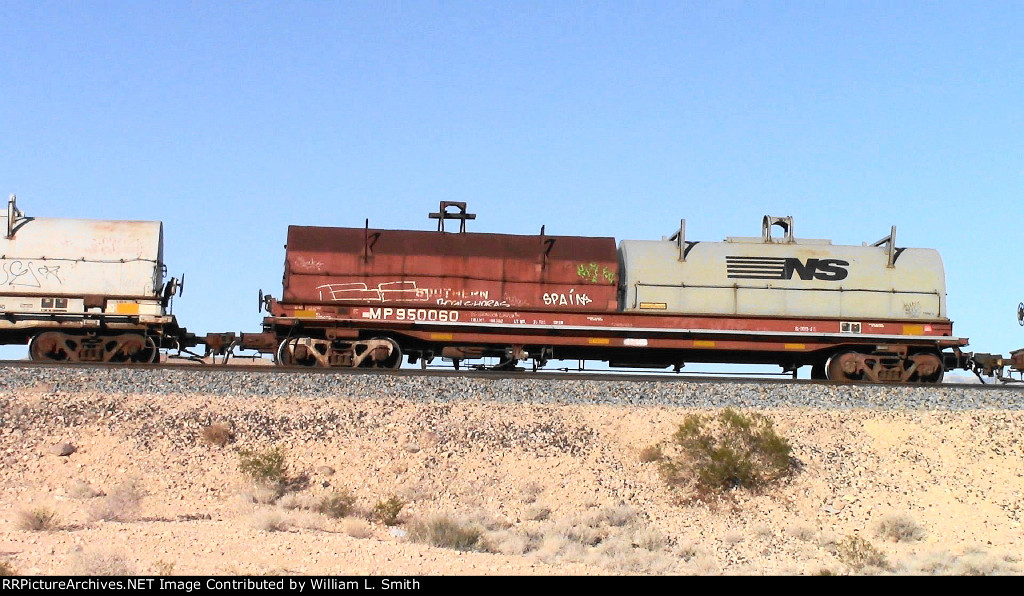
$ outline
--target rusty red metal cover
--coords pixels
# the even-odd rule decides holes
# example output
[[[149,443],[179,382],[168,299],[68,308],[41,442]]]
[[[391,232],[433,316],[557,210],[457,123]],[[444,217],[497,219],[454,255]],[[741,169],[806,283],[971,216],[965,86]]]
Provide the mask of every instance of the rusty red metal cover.
[[[617,311],[618,255],[613,237],[540,236],[369,229],[289,226],[282,301],[289,303],[389,304],[422,307],[429,306],[580,311]]]

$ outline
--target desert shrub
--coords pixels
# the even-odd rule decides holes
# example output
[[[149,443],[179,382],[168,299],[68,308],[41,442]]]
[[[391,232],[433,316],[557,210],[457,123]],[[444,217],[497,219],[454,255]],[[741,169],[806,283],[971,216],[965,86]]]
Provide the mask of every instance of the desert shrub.
[[[123,522],[134,521],[138,517],[141,501],[145,494],[135,480],[129,480],[115,487],[95,503],[90,509],[90,518],[94,521],[116,521]]]
[[[639,453],[638,458],[641,463],[650,463],[659,461],[663,459],[664,455],[661,445],[652,445],[642,448]]]
[[[924,530],[907,514],[891,514],[884,517],[876,524],[875,529],[876,536],[880,538],[894,542],[916,541],[924,538]]]
[[[287,478],[287,469],[286,454],[283,448],[279,446],[259,452],[244,450],[239,450],[239,469],[242,473],[253,481],[270,484],[283,485]]]
[[[344,518],[351,514],[354,508],[355,500],[355,496],[350,493],[343,491],[338,491],[324,497],[316,504],[315,509],[318,512],[333,518]]]
[[[53,511],[44,507],[37,507],[27,510],[21,511],[17,514],[16,525],[18,529],[30,531],[49,531],[57,529],[59,525],[57,514]]]
[[[861,570],[868,567],[875,567],[883,569],[888,569],[890,565],[884,554],[868,541],[858,535],[850,535],[836,544],[836,554],[841,561],[855,570]]]
[[[201,438],[204,443],[220,447],[223,447],[234,440],[234,436],[230,429],[223,424],[216,423],[203,427],[201,434]]]
[[[782,479],[791,472],[791,445],[776,433],[770,419],[757,413],[744,414],[728,408],[714,418],[695,414],[687,416],[672,437],[674,445],[682,452],[678,458],[667,457],[662,461],[661,469],[669,483],[674,485],[690,483],[700,493],[718,493],[737,488],[760,490]]]
[[[17,575],[17,574],[13,567],[6,561],[0,561],[0,576],[13,576]]]
[[[270,503],[274,501],[284,493],[289,484],[288,469],[285,450],[279,446],[260,451],[239,450],[239,471],[251,481],[253,490],[252,495],[253,500],[259,503]]]
[[[398,517],[405,504],[402,500],[395,496],[391,496],[388,500],[379,502],[373,507],[372,516],[388,526],[395,526],[398,522]]]
[[[409,535],[412,540],[430,545],[464,551],[474,550],[478,548],[483,531],[474,523],[454,519],[448,516],[441,515],[415,522],[410,529]]]

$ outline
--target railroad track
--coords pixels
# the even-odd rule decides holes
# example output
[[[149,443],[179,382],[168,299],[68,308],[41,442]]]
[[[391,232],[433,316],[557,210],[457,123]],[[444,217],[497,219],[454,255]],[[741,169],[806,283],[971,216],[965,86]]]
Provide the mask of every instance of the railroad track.
[[[967,388],[985,391],[1000,389],[1024,392],[1024,382],[1009,382],[915,384],[848,383],[825,380],[795,379],[788,375],[773,373],[754,374],[748,373],[664,372],[633,372],[560,369],[534,371],[522,370],[455,369],[441,366],[426,368],[378,369],[328,368],[296,366],[287,367],[238,363],[224,364],[203,363],[183,359],[154,364],[86,363],[39,362],[27,360],[0,360],[0,368],[52,370],[141,371],[183,371],[216,374],[234,372],[263,376],[314,375],[327,375],[378,376],[404,378],[457,378],[491,380],[503,379],[520,380],[685,383],[728,384],[748,384],[810,386],[936,389]]]

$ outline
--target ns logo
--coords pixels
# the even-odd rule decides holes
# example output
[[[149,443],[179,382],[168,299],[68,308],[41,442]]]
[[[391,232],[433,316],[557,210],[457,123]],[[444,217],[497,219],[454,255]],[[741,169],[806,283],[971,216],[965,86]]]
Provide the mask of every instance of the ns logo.
[[[726,256],[729,279],[793,280],[796,275],[802,280],[841,281],[847,277],[850,263],[844,260],[810,258],[805,261],[795,257],[762,257]]]

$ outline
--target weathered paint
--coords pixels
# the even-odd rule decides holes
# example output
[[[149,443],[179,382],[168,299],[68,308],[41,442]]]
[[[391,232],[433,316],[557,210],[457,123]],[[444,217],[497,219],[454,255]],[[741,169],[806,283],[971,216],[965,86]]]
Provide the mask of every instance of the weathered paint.
[[[29,217],[17,220],[13,238],[0,238],[0,293],[24,296],[80,296],[90,295],[157,298],[163,282],[162,263],[162,226],[160,222],[136,221],[103,221]],[[7,229],[7,217],[1,217],[0,228]]]
[[[679,261],[676,242],[623,240],[620,245],[625,293],[624,311],[638,311],[656,308],[672,313],[753,316],[907,320],[941,320],[946,318],[946,296],[943,264],[938,252],[931,249],[906,248],[900,250],[894,268],[887,267],[888,251],[884,247],[861,246],[836,246],[826,243],[764,243],[759,241],[701,242],[691,245],[685,261]]]
[[[527,308],[580,311],[613,311],[617,309],[618,256],[613,238],[515,235],[289,226],[282,300],[291,303],[377,304],[383,307],[516,309]]]

